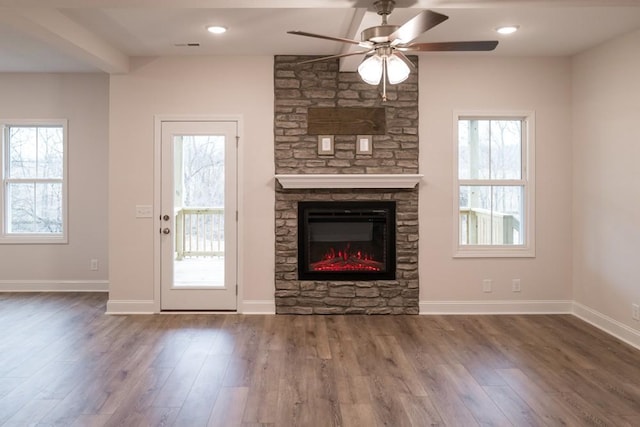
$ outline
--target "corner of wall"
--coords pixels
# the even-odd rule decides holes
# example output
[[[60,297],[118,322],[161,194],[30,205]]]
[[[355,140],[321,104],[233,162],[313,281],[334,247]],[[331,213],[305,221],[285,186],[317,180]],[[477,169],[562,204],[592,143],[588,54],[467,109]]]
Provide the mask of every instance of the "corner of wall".
[[[584,321],[620,340],[640,350],[640,330],[634,329],[610,317],[578,302],[574,301],[573,306],[572,314]]]

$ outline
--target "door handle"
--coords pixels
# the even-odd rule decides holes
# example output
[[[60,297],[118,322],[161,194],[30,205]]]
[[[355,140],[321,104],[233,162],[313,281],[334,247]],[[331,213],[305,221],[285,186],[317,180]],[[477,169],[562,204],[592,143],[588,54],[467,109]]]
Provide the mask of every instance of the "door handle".
[[[163,230],[162,228],[162,233],[166,235],[169,234],[170,234],[170,229],[168,228],[164,228]]]
[[[170,216],[166,214],[161,218],[165,221],[169,221],[170,217]]]

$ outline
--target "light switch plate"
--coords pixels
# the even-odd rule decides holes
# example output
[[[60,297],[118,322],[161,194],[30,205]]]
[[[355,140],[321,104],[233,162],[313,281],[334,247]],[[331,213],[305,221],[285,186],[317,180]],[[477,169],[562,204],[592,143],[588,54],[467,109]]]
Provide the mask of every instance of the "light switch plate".
[[[151,218],[153,214],[153,210],[151,205],[136,205],[136,218]]]

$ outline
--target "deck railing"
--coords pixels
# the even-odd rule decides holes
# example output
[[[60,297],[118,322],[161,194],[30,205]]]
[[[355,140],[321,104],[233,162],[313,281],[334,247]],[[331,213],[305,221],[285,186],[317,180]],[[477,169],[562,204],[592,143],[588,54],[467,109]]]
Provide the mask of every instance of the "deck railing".
[[[514,244],[514,231],[516,237],[519,233],[520,223],[517,218],[510,214],[495,212],[486,209],[472,208],[460,208],[460,230],[462,239],[461,243],[474,245],[499,244]]]
[[[224,256],[224,208],[182,208],[177,210],[175,214],[176,222],[176,259],[180,260],[186,257],[203,257]]]

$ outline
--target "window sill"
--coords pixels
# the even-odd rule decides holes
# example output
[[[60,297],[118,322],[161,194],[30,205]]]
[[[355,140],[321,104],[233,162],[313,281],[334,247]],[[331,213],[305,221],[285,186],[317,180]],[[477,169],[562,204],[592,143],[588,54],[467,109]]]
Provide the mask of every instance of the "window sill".
[[[535,258],[535,249],[527,247],[490,247],[471,246],[467,247],[458,247],[454,253],[452,258]]]
[[[56,237],[37,235],[32,236],[30,235],[19,235],[17,236],[8,236],[0,237],[0,245],[7,244],[38,244],[42,245],[57,244],[67,244],[69,239],[65,236],[56,236]]]

